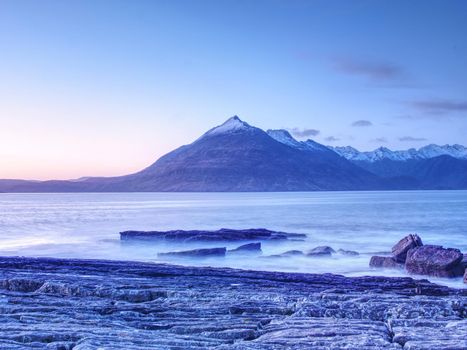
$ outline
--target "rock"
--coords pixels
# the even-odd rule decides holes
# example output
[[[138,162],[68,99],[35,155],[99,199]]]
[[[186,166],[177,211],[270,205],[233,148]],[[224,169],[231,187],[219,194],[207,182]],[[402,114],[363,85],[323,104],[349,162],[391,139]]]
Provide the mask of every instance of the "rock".
[[[463,280],[464,283],[467,283],[467,269],[465,269]]]
[[[335,253],[334,249],[328,246],[318,246],[307,252],[306,256],[329,256],[333,253]]]
[[[303,256],[305,255],[302,251],[298,250],[290,250],[280,254],[276,254],[272,255],[264,256],[261,258],[285,258],[295,256]]]
[[[405,265],[407,271],[413,274],[426,275],[438,277],[461,277],[465,270],[462,265],[463,254],[458,249],[448,248],[444,248],[440,246],[426,245],[410,249],[407,254],[407,257]]]
[[[195,257],[199,258],[208,257],[224,257],[226,253],[226,248],[224,247],[222,248],[212,248],[198,249],[183,251],[168,252],[164,253],[159,253],[158,256],[164,257],[162,256],[184,257]]]
[[[260,253],[261,251],[261,243],[259,242],[255,243],[251,243],[242,245],[234,249],[227,251],[230,253]]]
[[[393,257],[373,256],[372,256],[370,260],[369,266],[375,268],[385,268],[398,269],[402,269],[404,268],[404,264],[397,262]]]
[[[395,260],[402,263],[405,263],[408,250],[417,247],[422,246],[423,244],[419,236],[415,234],[411,234],[401,239],[397,244],[392,247],[392,253]]]
[[[380,350],[393,349],[467,349],[466,289],[454,289],[407,277],[362,276],[352,278],[338,275],[251,271],[226,268],[194,267],[139,262],[15,257],[0,257],[0,306],[1,314],[0,349],[63,349],[72,350],[111,349],[121,350],[214,349],[222,350],[307,349],[327,350],[350,349]],[[43,282],[45,294],[36,290]]]
[[[280,254],[280,255],[285,257],[290,256],[302,256],[305,254],[302,251],[298,250],[290,250],[285,252]]]
[[[190,241],[237,241],[260,240],[277,240],[298,239],[302,239],[306,238],[306,234],[288,233],[277,231],[273,231],[261,228],[259,229],[243,229],[245,230],[227,229],[224,228],[216,231],[202,230],[195,230],[149,231],[125,231],[120,233],[120,237],[122,241],[137,240],[167,240]]]
[[[339,249],[337,252],[343,255],[354,256],[358,256],[359,254],[358,252],[350,250]]]

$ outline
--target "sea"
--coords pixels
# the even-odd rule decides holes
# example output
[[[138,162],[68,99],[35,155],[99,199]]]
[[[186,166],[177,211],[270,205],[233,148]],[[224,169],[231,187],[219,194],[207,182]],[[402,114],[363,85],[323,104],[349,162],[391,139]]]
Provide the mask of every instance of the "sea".
[[[46,257],[127,260],[202,266],[217,266],[256,270],[340,274],[348,276],[376,275],[405,276],[403,271],[369,269],[370,256],[389,254],[392,246],[405,235],[416,232],[425,243],[457,248],[467,253],[467,191],[379,191],[353,192],[218,193],[60,193],[22,194],[0,193],[0,255]],[[167,242],[149,242],[130,244],[120,241],[119,232],[127,230],[158,230],[197,229],[216,230],[222,228],[244,229],[249,228],[262,228],[308,235],[304,241],[263,241],[261,256],[228,254],[225,258],[178,260],[158,257],[158,253],[171,251],[210,247],[236,248],[240,242],[183,243]],[[359,252],[358,257],[338,254],[323,258],[298,257],[278,258],[267,257],[293,249],[305,251],[321,245]],[[427,278],[435,282],[459,288],[467,287],[460,279]]]

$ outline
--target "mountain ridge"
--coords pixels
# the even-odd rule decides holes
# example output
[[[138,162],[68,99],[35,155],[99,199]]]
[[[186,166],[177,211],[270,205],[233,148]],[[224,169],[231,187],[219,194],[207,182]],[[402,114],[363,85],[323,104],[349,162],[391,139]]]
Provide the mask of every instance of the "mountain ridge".
[[[374,162],[378,160],[387,159],[401,161],[412,159],[428,159],[443,155],[447,155],[457,159],[467,159],[467,147],[457,144],[450,145],[448,144],[442,146],[434,144],[429,144],[418,149],[412,148],[405,150],[398,150],[394,151],[384,147],[380,147],[372,151],[367,151],[361,152],[350,146],[329,146],[327,147],[349,160]]]
[[[374,157],[352,158],[348,154],[365,154],[350,147],[338,148],[326,146],[312,140],[298,141],[286,130],[262,130],[241,120],[237,115],[210,129],[190,144],[184,145],[164,155],[147,167],[132,174],[114,177],[86,177],[79,180],[58,180],[38,181],[16,180],[0,180],[0,191],[8,192],[181,192],[270,191],[325,191],[348,190],[374,190],[467,188],[467,159],[458,159],[447,155],[425,158],[420,156],[404,159],[400,156],[396,160],[381,155],[390,155],[394,152],[383,148]],[[431,153],[425,148],[425,156],[446,150],[441,146],[436,146]],[[466,147],[455,145],[458,154],[462,154]],[[454,173],[446,173],[446,169],[450,169]]]

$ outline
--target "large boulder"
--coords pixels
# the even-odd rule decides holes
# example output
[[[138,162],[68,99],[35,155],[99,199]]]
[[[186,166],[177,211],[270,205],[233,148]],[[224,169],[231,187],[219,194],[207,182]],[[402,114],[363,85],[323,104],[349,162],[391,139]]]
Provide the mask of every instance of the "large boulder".
[[[458,277],[464,274],[464,270],[462,263],[463,255],[458,249],[448,248],[444,248],[440,246],[430,245],[426,245],[410,249],[407,253],[407,257],[405,265],[406,269],[409,273],[439,277]]]
[[[406,260],[407,253],[410,249],[418,247],[423,245],[421,238],[417,235],[415,234],[411,234],[401,239],[397,244],[392,247],[392,254],[395,260],[403,264]]]
[[[370,262],[369,266],[375,268],[384,268],[399,269],[403,269],[404,267],[405,266],[401,263],[396,261],[393,257],[373,256],[372,256],[370,260]]]
[[[322,256],[329,256],[333,253],[335,253],[334,249],[328,246],[318,246],[307,252],[307,256],[317,257]]]
[[[261,243],[259,242],[255,242],[257,243],[250,243],[242,245],[234,249],[227,251],[230,253],[260,253],[262,252],[261,247]]]
[[[197,258],[210,257],[220,257],[225,256],[226,252],[226,247],[221,247],[223,248],[212,248],[198,249],[183,251],[178,251],[162,253],[159,253],[158,256],[165,257],[163,256],[174,257],[193,257]]]

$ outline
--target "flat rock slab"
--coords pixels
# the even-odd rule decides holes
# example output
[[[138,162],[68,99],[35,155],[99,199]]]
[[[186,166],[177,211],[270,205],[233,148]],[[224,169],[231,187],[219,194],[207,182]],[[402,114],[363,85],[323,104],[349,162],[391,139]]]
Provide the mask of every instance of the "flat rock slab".
[[[76,350],[107,349],[334,349],[467,349],[467,290],[458,290],[411,278],[363,277],[350,278],[331,274],[306,274],[248,271],[223,268],[186,267],[160,264],[114,261],[36,258],[0,257],[0,349],[72,349]]]
[[[205,230],[183,230],[161,231],[125,231],[120,233],[120,237],[122,241],[135,240],[173,240],[185,242],[190,241],[239,241],[262,240],[273,240],[302,239],[306,238],[306,234],[289,233],[264,229],[243,229],[245,230],[227,229],[222,229],[213,231]]]
[[[226,249],[224,246],[219,248],[206,248],[190,250],[182,251],[177,251],[161,253],[158,253],[158,256],[162,257],[166,257],[195,258],[218,257],[225,257],[226,253]]]

